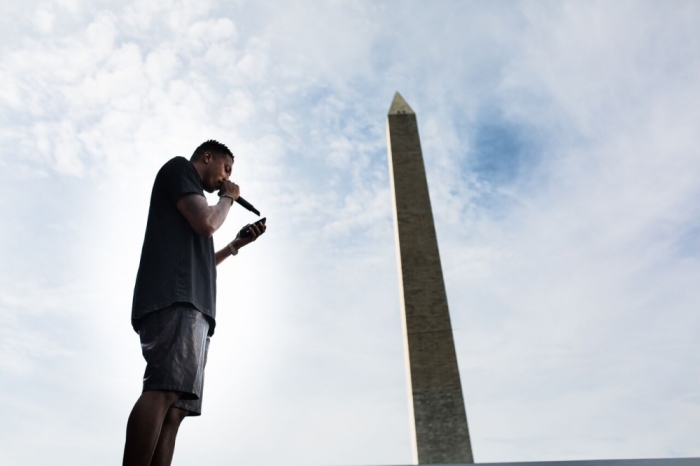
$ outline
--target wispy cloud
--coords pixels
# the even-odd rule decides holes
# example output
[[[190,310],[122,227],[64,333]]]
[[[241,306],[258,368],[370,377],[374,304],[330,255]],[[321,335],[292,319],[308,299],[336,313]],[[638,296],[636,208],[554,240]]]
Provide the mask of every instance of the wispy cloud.
[[[269,234],[219,270],[219,322],[208,368],[205,416],[183,426],[177,455],[180,461],[310,464],[396,464],[409,462],[408,419],[386,154],[385,115],[393,94],[398,88],[417,111],[477,461],[698,455],[693,428],[698,418],[696,285],[700,272],[697,237],[699,67],[698,7],[693,2],[540,3],[371,3],[305,2],[264,4],[175,1],[87,2],[77,1],[15,3],[1,19],[3,44],[0,48],[0,193],[2,257],[0,267],[1,394],[12,401],[9,421],[0,431],[3,454],[21,464],[97,464],[120,457],[126,417],[139,392],[142,363],[137,340],[129,325],[130,301],[154,174],[166,159],[188,154],[203,140],[214,137],[228,143],[236,155],[235,176],[245,195],[268,216]],[[223,245],[251,216],[235,210],[214,241]]]

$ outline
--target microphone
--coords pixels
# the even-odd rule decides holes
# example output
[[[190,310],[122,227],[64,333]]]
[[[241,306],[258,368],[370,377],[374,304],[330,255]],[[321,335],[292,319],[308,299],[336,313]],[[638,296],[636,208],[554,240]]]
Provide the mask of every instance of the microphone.
[[[256,208],[243,198],[239,196],[236,200],[236,202],[240,204],[243,207],[259,216],[260,216],[260,213]]]

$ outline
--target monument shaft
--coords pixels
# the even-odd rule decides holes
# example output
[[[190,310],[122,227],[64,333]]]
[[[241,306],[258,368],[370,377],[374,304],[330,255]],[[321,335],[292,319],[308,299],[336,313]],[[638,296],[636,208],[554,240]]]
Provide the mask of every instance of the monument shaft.
[[[415,426],[414,455],[419,464],[456,463],[474,463],[445,289],[415,113],[397,92],[388,115],[388,139],[389,161],[394,200],[394,210],[407,355],[409,370],[409,394],[411,398]]]

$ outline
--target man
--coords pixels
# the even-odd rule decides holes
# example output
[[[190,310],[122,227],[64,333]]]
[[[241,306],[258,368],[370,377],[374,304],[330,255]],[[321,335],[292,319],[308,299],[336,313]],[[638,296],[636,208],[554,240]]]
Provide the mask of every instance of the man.
[[[158,171],[153,187],[143,248],[135,286],[132,313],[132,324],[140,337],[143,355],[147,362],[142,393],[128,419],[123,466],[162,466],[171,464],[178,427],[184,417],[201,415],[203,379],[209,341],[215,325],[216,266],[265,232],[265,224],[246,225],[228,246],[214,253],[212,235],[223,223],[233,203],[240,196],[240,187],[229,180],[234,160],[232,153],[225,145],[210,139],[196,149],[189,161],[182,157],[174,157]],[[203,193],[217,191],[220,197],[217,205],[209,206]],[[244,229],[251,234],[241,236]]]

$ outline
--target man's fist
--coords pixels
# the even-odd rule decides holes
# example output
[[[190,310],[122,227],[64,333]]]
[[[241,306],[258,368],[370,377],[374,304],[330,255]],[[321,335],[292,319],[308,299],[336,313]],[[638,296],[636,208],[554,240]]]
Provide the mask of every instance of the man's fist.
[[[236,184],[228,180],[223,180],[218,195],[221,196],[225,194],[229,194],[229,195],[233,196],[234,200],[238,199],[240,196],[240,187]]]

